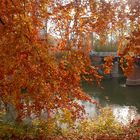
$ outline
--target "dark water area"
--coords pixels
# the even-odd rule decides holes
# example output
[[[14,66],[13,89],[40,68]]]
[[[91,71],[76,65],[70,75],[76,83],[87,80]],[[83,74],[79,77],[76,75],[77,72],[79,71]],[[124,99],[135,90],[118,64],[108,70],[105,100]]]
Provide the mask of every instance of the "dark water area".
[[[139,116],[140,112],[140,86],[127,86],[126,87],[124,78],[122,81],[120,78],[115,78],[117,79],[107,79],[105,80],[101,83],[102,87],[102,88],[96,85],[96,84],[91,85],[87,84],[89,83],[83,82],[83,90],[95,99],[100,103],[102,107],[110,106],[113,110],[115,116],[121,120],[121,122],[125,122],[124,123],[128,121],[128,119],[132,120],[135,116]],[[90,115],[90,110],[94,110],[93,108],[95,108],[95,110],[94,114],[96,112],[96,108],[90,104],[86,104],[87,111]]]

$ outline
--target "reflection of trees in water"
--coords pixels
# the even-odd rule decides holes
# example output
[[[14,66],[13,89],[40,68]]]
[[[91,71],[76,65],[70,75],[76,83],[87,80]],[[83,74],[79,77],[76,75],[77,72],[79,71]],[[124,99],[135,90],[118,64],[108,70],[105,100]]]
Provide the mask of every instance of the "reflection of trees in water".
[[[135,62],[136,65],[140,67],[140,58],[137,58]]]
[[[100,103],[102,106],[106,106],[106,104],[112,105],[116,104],[122,106],[126,105],[127,106],[132,106],[136,107],[139,113],[140,113],[140,86],[132,87],[125,86],[126,85],[122,82],[126,80],[123,78],[122,77],[122,81],[117,79],[109,79],[102,82],[103,89],[94,85],[89,85],[85,83],[84,84],[84,90],[92,96],[98,99]],[[108,97],[108,99],[105,98]],[[122,86],[123,84],[124,86]]]
[[[120,122],[124,124],[126,124],[130,121],[132,121],[137,115],[138,117],[137,108],[133,106],[128,106],[112,105],[108,105],[106,104],[107,107],[111,108],[116,119]],[[90,103],[85,102],[82,104],[84,104],[86,112],[87,112],[89,117],[93,118],[97,117],[100,113],[99,109],[94,105]]]
[[[138,115],[137,110],[137,108],[133,106],[121,106],[115,105],[111,108],[113,108],[113,113],[118,120],[123,123],[126,124],[130,121],[131,121]]]

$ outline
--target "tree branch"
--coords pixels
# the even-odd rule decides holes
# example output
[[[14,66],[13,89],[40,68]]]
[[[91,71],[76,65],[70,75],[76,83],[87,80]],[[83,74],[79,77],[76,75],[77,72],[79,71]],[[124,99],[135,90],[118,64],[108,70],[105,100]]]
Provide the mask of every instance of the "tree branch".
[[[0,16],[0,22],[2,25],[6,25],[5,24],[1,18]]]

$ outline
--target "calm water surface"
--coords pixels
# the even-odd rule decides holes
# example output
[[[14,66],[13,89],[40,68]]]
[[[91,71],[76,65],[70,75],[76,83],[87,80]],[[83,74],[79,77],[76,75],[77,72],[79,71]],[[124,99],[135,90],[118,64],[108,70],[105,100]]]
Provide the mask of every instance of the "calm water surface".
[[[139,117],[140,111],[140,86],[126,86],[124,82],[122,82],[118,79],[107,79],[106,81],[105,79],[102,83],[103,88],[99,87],[98,87],[95,85],[90,85],[86,83],[83,83],[83,87],[86,92],[87,93],[95,99],[104,107],[108,106],[111,107],[116,118],[121,122],[125,124],[130,120],[134,119],[135,117]],[[97,114],[98,109],[93,105],[89,103],[84,103],[86,108],[87,114],[88,112],[90,116],[95,116],[93,115]]]

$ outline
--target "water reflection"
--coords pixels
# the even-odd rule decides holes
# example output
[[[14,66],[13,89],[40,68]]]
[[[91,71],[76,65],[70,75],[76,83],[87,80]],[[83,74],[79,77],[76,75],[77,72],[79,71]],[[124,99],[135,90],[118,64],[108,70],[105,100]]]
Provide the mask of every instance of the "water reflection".
[[[110,105],[106,105],[106,106],[111,108],[116,119],[121,123],[126,124],[134,119],[138,116],[137,108],[133,106],[126,106],[112,105],[108,106]],[[84,103],[85,108],[86,112],[87,113],[89,118],[93,118],[97,116],[98,116],[99,112],[99,109],[94,105],[90,103]]]
[[[111,107],[116,118],[121,122],[125,124],[130,120],[133,120],[139,113],[140,115],[140,86],[133,87],[129,87],[124,84],[125,83],[119,83],[121,82],[117,79],[108,79],[110,80],[103,81],[102,85],[104,88],[97,87],[96,85],[88,85],[87,83],[83,83],[83,87],[85,91],[95,99],[104,107],[109,106]],[[87,111],[87,113],[89,113],[91,117],[96,115],[98,114],[96,106],[89,103],[84,103]]]
[[[136,107],[132,106],[120,106],[117,105],[112,107],[113,109],[113,113],[118,120],[120,122],[124,124],[127,124],[128,122],[134,120],[132,119],[136,119],[134,118],[138,115]]]

